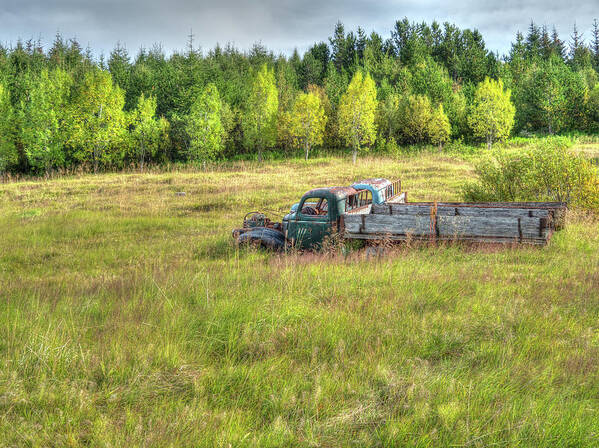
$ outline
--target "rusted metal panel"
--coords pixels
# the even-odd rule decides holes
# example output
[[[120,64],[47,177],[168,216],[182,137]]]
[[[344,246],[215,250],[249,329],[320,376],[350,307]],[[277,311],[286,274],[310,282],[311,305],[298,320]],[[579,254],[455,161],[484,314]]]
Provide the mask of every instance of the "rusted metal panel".
[[[339,199],[344,199],[348,196],[357,193],[357,190],[352,187],[336,186],[334,187],[321,187],[310,190],[303,195],[304,197],[309,196],[314,196],[314,197],[330,195],[336,196]]]

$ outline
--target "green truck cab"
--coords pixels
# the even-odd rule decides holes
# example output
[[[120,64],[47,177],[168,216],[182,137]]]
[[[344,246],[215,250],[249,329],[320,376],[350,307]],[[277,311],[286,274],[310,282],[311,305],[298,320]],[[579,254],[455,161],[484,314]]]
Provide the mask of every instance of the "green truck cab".
[[[310,190],[303,195],[298,206],[283,218],[282,223],[276,223],[269,220],[264,214],[257,212],[252,212],[245,217],[242,229],[234,229],[233,236],[239,244],[248,243],[267,248],[281,250],[291,246],[303,249],[317,248],[321,246],[325,238],[338,231],[342,225],[342,219],[345,214],[352,213],[368,212],[372,202],[372,193],[367,190],[357,190],[352,187],[325,187]]]
[[[288,214],[283,218],[282,227],[287,241],[292,245],[299,248],[308,248],[317,247],[321,245],[325,237],[330,235],[339,229],[341,217],[346,213],[346,209],[354,204],[358,199],[359,192],[351,187],[330,187],[313,189],[304,194],[296,211]]]

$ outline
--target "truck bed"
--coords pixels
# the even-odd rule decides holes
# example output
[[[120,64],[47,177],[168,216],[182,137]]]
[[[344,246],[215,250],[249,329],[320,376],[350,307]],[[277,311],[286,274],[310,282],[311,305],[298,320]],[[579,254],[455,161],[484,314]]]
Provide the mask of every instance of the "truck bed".
[[[387,239],[391,240],[424,239],[489,242],[516,242],[534,244],[546,244],[554,231],[562,226],[566,207],[564,203],[446,203],[388,203],[370,206],[370,213],[348,214],[344,217],[344,237],[351,239],[365,239],[372,240]]]

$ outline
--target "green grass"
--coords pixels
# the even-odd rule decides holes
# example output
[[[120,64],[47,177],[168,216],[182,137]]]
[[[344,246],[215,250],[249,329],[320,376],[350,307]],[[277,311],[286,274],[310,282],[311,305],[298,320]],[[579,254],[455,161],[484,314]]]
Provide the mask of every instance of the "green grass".
[[[230,234],[248,210],[267,209],[283,214],[308,189],[318,185],[347,184],[360,177],[400,177],[412,200],[458,200],[460,186],[473,172],[470,162],[444,155],[423,154],[402,159],[366,158],[355,168],[348,159],[325,158],[309,161],[275,161],[263,165],[247,162],[231,163],[216,171],[94,175],[0,184],[0,446],[519,446],[542,447],[599,445],[599,224],[582,216],[571,216],[568,228],[554,235],[549,247],[398,247],[385,258],[369,258],[361,251],[346,257],[333,254],[296,254],[285,256],[234,248]]]

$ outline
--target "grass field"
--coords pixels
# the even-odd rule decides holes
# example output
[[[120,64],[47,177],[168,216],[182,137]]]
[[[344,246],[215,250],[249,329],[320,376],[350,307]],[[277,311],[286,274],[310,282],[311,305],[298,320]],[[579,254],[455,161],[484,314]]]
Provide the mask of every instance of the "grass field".
[[[249,210],[268,209],[282,214],[308,189],[318,185],[347,184],[360,177],[400,177],[412,200],[458,200],[460,186],[473,172],[470,162],[442,155],[427,154],[400,159],[366,158],[355,168],[348,159],[325,158],[309,161],[229,164],[217,171],[89,175],[51,180],[0,184],[0,446],[358,446],[567,447],[599,446],[599,225],[588,217],[572,216],[566,229],[554,235],[549,247],[399,247],[384,258],[368,259],[362,251],[348,257],[332,254],[278,255],[234,248],[229,232]]]

